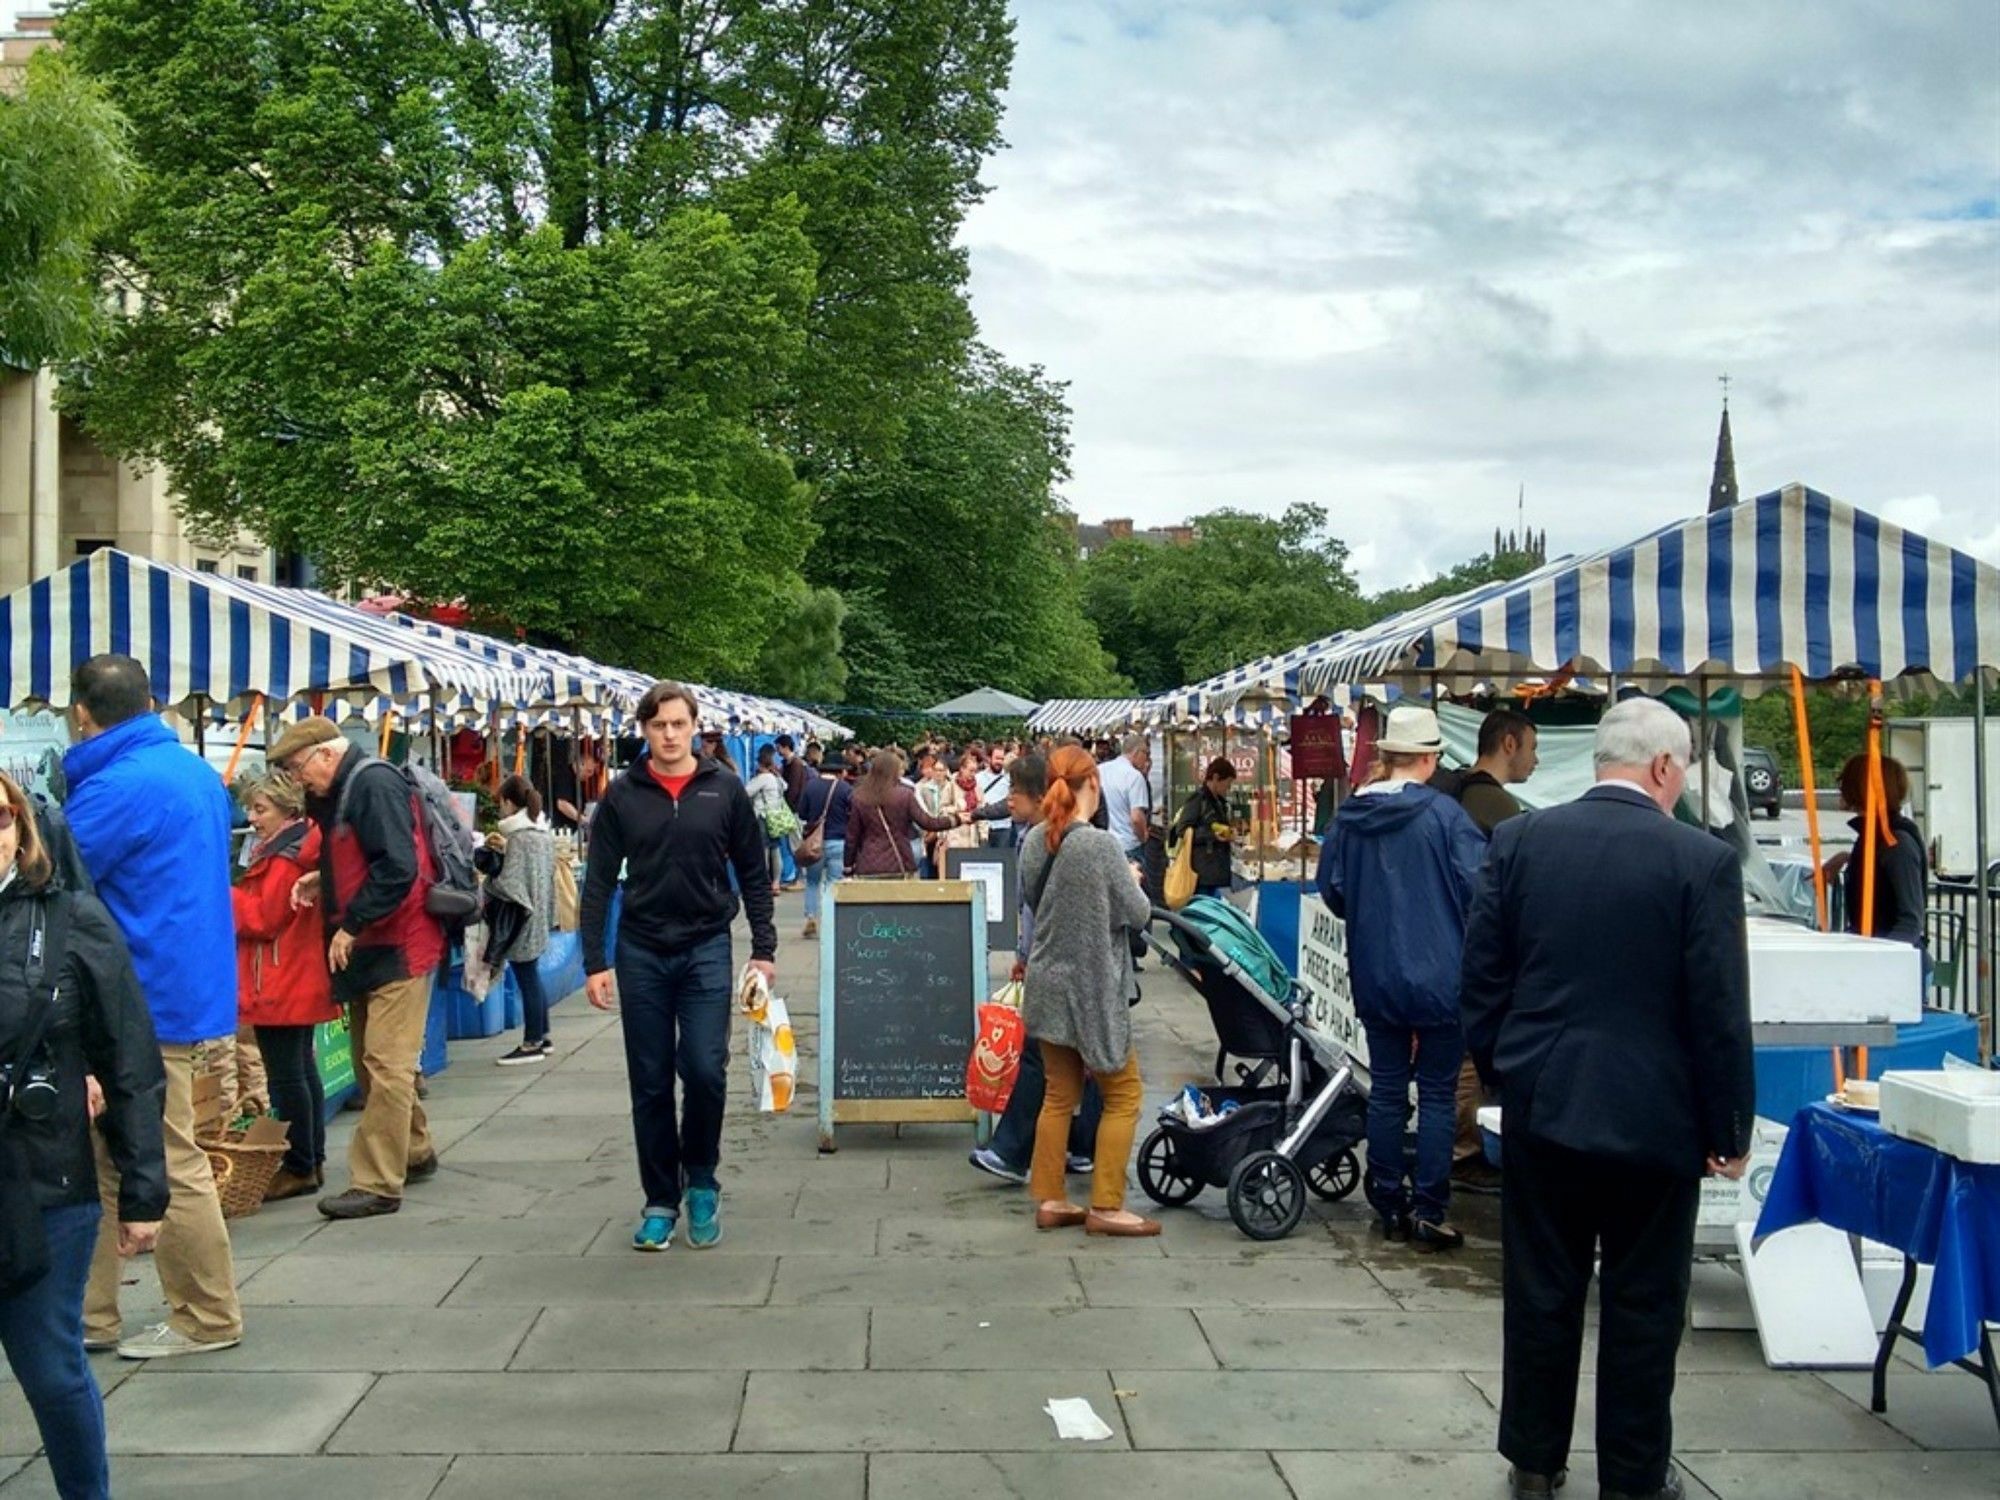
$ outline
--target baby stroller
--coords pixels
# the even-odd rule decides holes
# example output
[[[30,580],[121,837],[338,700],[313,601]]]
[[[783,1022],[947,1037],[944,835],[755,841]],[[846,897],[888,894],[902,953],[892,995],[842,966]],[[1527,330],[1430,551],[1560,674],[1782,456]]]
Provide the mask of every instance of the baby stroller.
[[[1159,1125],[1140,1146],[1137,1171],[1143,1191],[1163,1206],[1185,1205],[1207,1187],[1226,1188],[1230,1217],[1245,1235],[1260,1242],[1281,1239],[1294,1229],[1305,1211],[1307,1189],[1329,1202],[1344,1199],[1360,1184],[1361,1170],[1354,1148],[1366,1132],[1366,1091],[1342,1048],[1310,1027],[1303,994],[1285,966],[1247,919],[1225,900],[1198,897],[1179,912],[1155,908],[1152,924],[1168,933],[1164,942],[1149,928],[1147,940],[1206,1000],[1218,1041],[1215,1086],[1189,1090],[1160,1113]],[[1235,1082],[1224,1071],[1235,1058]]]

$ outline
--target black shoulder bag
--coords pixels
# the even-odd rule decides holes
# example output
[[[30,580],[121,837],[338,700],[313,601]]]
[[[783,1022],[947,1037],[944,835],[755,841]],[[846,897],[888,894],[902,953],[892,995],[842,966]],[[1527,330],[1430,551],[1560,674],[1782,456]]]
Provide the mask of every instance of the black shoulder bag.
[[[13,1297],[33,1287],[50,1269],[46,1233],[25,1152],[13,1135],[20,1119],[14,1098],[25,1068],[40,1054],[53,1024],[68,936],[71,899],[65,892],[35,899],[25,971],[31,1013],[26,1026],[6,1064],[8,1082],[0,1098],[0,1297]]]

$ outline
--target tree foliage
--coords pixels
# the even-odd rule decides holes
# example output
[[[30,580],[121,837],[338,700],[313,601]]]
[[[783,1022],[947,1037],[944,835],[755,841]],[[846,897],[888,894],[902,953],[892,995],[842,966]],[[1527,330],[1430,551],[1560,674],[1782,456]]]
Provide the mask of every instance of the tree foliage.
[[[1525,551],[1499,551],[1480,555],[1426,582],[1386,591],[1369,598],[1370,619],[1380,620],[1485,584],[1507,581],[1524,575],[1540,565],[1536,555]]]
[[[99,88],[81,76],[58,51],[45,50],[30,58],[18,95],[0,92],[0,358],[26,369],[82,356],[103,332],[104,320],[93,252],[95,237],[117,216],[128,198],[133,174],[125,121]]]
[[[850,696],[857,702],[888,707],[923,705],[983,683],[1035,698],[1117,691],[1120,683],[1080,605],[1077,572],[1056,491],[1068,472],[1068,415],[1061,388],[1037,369],[1017,369],[986,348],[974,346],[961,365],[920,392],[905,411],[903,440],[895,458],[827,477],[818,510],[825,537],[812,562],[815,580],[838,588],[849,602]]]
[[[1364,623],[1369,614],[1348,567],[1346,544],[1326,535],[1327,513],[1317,505],[1294,504],[1276,518],[1223,509],[1193,519],[1194,540],[1183,546],[1133,538],[1114,541],[1097,551],[1082,567],[1083,608],[1118,665],[1143,694],[1164,691],[1199,680],[1246,661]]]
[[[333,581],[362,580],[467,602],[547,637],[637,667],[721,681],[768,668],[829,686],[838,610],[801,592],[813,535],[812,491],[896,462],[906,413],[960,368],[971,330],[955,233],[996,132],[1012,42],[1002,0],[334,0],[302,7],[243,0],[83,0],[63,24],[70,50],[132,119],[145,183],[112,246],[143,301],[76,395],[78,413],[114,452],[164,460],[192,518],[216,530],[242,525],[313,556]],[[819,649],[802,661],[771,642],[804,608]]]

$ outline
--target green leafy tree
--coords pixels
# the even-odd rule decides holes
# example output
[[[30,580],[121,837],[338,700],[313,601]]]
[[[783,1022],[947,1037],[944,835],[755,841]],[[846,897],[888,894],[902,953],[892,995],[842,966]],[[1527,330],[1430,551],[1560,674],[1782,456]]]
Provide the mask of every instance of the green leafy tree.
[[[1348,567],[1346,544],[1326,535],[1327,513],[1316,505],[1294,504],[1276,518],[1225,509],[1194,518],[1194,540],[1183,546],[1133,539],[1114,541],[1094,554],[1082,568],[1083,608],[1120,668],[1144,692],[1160,692],[1205,678],[1231,666],[1365,622],[1370,617]]]
[[[843,624],[848,608],[837,590],[809,588],[802,583],[780,602],[778,621],[768,637],[756,665],[743,686],[798,702],[839,702],[844,696],[849,672],[843,657]]]
[[[755,673],[771,634],[794,620],[813,527],[810,487],[893,457],[907,404],[960,362],[971,328],[955,234],[996,131],[1012,40],[1001,0],[339,0],[295,8],[238,0],[163,7],[146,0],[84,0],[64,21],[69,48],[131,118],[146,180],[112,245],[144,299],[75,397],[78,413],[114,452],[164,459],[193,519],[218,530],[243,524],[314,557],[330,575],[465,600],[543,636],[643,668],[717,680]]]
[[[1540,565],[1536,555],[1524,551],[1504,550],[1480,555],[1426,582],[1387,591],[1370,597],[1368,604],[1372,620],[1381,620],[1431,602],[1443,599],[1481,585],[1507,581],[1524,575]]]
[[[0,358],[24,369],[80,357],[96,343],[105,325],[93,243],[126,204],[133,176],[126,122],[100,89],[79,74],[59,52],[45,49],[30,59],[17,95],[0,91]]]
[[[812,564],[817,581],[839,588],[849,605],[850,698],[862,704],[890,707],[920,706],[985,683],[1032,698],[1116,691],[1120,683],[1081,607],[1077,574],[1056,490],[1068,473],[1068,415],[1061,388],[1038,369],[1016,369],[989,350],[975,345],[958,368],[920,393],[905,411],[903,441],[895,457],[827,478],[816,513],[825,532]]]

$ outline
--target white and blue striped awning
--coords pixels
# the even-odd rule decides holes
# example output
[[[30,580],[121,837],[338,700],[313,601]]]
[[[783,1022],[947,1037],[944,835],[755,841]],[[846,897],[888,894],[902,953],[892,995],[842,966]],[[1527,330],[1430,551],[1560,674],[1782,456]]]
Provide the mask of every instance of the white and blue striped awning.
[[[438,691],[507,703],[542,701],[551,689],[545,670],[520,670],[415,634],[320,595],[197,572],[106,548],[0,600],[0,704],[11,707],[30,701],[67,706],[73,669],[91,656],[114,651],[144,662],[161,706],[178,708],[194,698],[239,707],[257,693],[279,702],[312,693],[383,695],[397,699]]]
[[[1084,736],[1124,728],[1136,723],[1148,700],[1131,696],[1130,698],[1052,699],[1042,704],[1025,722],[1030,733],[1036,734]]]
[[[1914,673],[1954,684],[2000,662],[2000,569],[1797,484],[1731,508],[1672,525],[1631,544],[1547,565],[1526,577],[1387,622],[1306,668],[1302,679],[1309,692],[1333,683],[1556,671],[1573,664],[1581,672],[1637,678],[1735,677],[1750,691],[1795,665],[1811,680],[1850,674],[1887,680]]]
[[[508,641],[393,610],[377,615],[372,610],[363,612],[431,639],[443,641],[488,661],[523,672],[543,671],[550,680],[550,696],[537,707],[560,708],[613,704],[619,700],[621,689],[617,673],[591,660],[544,647]]]

